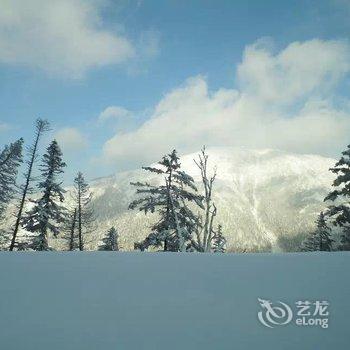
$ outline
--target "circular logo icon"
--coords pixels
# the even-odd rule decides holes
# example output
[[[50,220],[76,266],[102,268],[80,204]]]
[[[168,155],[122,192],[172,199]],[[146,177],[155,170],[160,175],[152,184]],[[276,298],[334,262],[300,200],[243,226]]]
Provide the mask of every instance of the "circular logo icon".
[[[271,301],[258,298],[258,300],[263,310],[258,312],[258,318],[261,323],[265,326],[269,328],[274,328],[274,326],[280,326],[288,324],[293,318],[293,314],[291,308],[286,304],[280,301],[274,304]]]

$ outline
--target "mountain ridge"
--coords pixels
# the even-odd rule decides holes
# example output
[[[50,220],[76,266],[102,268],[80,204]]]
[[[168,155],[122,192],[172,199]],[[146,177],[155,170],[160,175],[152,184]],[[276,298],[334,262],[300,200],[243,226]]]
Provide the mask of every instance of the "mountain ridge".
[[[237,148],[216,148],[206,149],[209,156],[208,165],[209,174],[216,166],[217,174],[213,191],[213,198],[218,210],[215,224],[221,224],[227,240],[227,250],[233,252],[268,251],[297,251],[308,232],[314,229],[318,213],[327,206],[323,200],[330,190],[335,176],[329,170],[335,163],[335,159],[309,154],[298,154],[270,149],[256,150]],[[153,184],[160,184],[161,176],[140,169],[117,173],[91,181],[90,186],[93,196],[92,204],[94,208],[96,221],[92,232],[86,236],[86,250],[95,250],[110,227],[115,226],[119,232],[121,250],[133,250],[134,243],[143,239],[149,234],[151,225],[157,220],[157,214],[147,214],[134,210],[128,210],[128,204],[136,198],[136,189],[129,182],[147,181]],[[199,152],[195,152],[180,157],[181,168],[193,177],[200,193],[202,190],[200,173],[193,160],[198,156]],[[57,238],[49,237],[49,243],[54,249],[61,250],[67,246],[62,233]],[[72,206],[70,193],[71,187],[67,187],[66,206]],[[11,226],[12,218],[9,214],[7,221],[2,225],[5,229]],[[22,228],[20,236],[27,234]],[[156,162],[150,166],[157,166]]]
[[[209,170],[217,166],[217,176],[214,188],[214,199],[218,208],[217,222],[222,224],[228,240],[228,249],[232,251],[265,251],[294,250],[293,240],[300,241],[305,234],[313,229],[317,214],[324,206],[323,199],[331,187],[333,176],[328,170],[335,163],[335,159],[309,154],[298,154],[270,149],[256,150],[214,147],[206,149],[209,156]],[[94,203],[99,225],[105,229],[114,224],[119,230],[125,247],[129,250],[133,248],[133,242],[142,239],[149,231],[151,224],[157,217],[152,214],[146,216],[141,212],[127,210],[127,206],[135,197],[135,188],[128,184],[133,181],[149,181],[156,184],[160,180],[153,174],[139,169],[120,173],[90,182],[94,197]],[[198,151],[180,157],[181,168],[194,178],[201,190],[199,171],[192,160],[197,157]],[[287,247],[289,239],[292,247]],[[156,166],[156,162],[150,166]]]

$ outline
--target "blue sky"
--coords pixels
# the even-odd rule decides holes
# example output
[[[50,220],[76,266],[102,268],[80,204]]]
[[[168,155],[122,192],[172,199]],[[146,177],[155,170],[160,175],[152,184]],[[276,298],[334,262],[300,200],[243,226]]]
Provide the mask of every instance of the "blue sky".
[[[203,142],[210,146],[272,147],[294,152],[313,153],[335,157],[348,142],[346,138],[349,130],[349,68],[350,1],[335,0],[311,1],[181,1],[151,1],[55,0],[48,2],[40,0],[0,0],[0,143],[4,144],[21,136],[31,142],[34,118],[41,116],[51,121],[52,131],[43,141],[44,146],[52,136],[60,140],[68,163],[67,182],[79,168],[90,178],[140,166],[156,160],[167,150],[175,147],[184,152],[195,152]],[[311,142],[306,130],[315,128],[317,134]],[[274,138],[280,127],[284,140]],[[200,125],[199,131],[194,133],[195,125]]]

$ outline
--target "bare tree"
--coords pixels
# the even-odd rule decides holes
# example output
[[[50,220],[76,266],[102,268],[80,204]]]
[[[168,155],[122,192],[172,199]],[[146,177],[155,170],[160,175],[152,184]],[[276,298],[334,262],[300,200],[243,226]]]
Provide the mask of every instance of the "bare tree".
[[[24,175],[25,179],[25,184],[20,188],[22,193],[20,202],[18,207],[18,211],[16,216],[16,220],[9,249],[11,252],[14,249],[18,232],[22,218],[22,215],[27,195],[31,190],[30,185],[33,179],[32,176],[33,167],[37,158],[37,153],[38,149],[39,141],[41,137],[44,132],[49,130],[49,124],[46,120],[38,119],[37,118],[35,128],[35,136],[33,144],[29,147],[28,152],[29,159],[27,162],[27,169]]]
[[[217,171],[215,166],[212,177],[208,175],[208,159],[209,157],[204,146],[198,156],[198,160],[194,159],[195,163],[199,169],[201,174],[201,179],[204,191],[204,198],[203,202],[204,206],[204,215],[200,215],[200,223],[196,232],[196,239],[192,239],[192,244],[197,251],[204,252],[210,252],[212,248],[212,239],[215,234],[214,228],[214,220],[217,214],[217,209],[212,199],[214,180],[215,182]]]
[[[77,214],[77,209],[75,208],[73,213],[72,216],[71,221],[71,225],[69,235],[69,251],[73,251],[75,248],[75,230]]]

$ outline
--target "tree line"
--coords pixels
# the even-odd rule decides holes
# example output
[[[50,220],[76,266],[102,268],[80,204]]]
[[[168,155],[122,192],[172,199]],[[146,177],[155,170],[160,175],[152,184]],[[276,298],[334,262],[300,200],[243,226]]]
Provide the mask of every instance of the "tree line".
[[[38,119],[35,123],[35,130],[32,144],[24,150],[24,142],[22,138],[4,147],[0,152],[0,221],[4,220],[10,204],[15,203],[13,226],[10,230],[0,230],[0,247],[9,250],[28,250],[47,251],[52,249],[49,243],[49,235],[63,237],[66,242],[66,250],[86,250],[87,234],[96,231],[91,190],[82,173],[78,172],[73,182],[73,189],[68,192],[63,188],[62,175],[67,165],[63,160],[62,152],[56,140],[52,140],[43,155],[39,157],[39,147],[43,134],[49,130],[49,124],[46,120]],[[201,181],[197,185],[193,178],[182,169],[179,157],[175,149],[166,155],[154,167],[142,167],[145,171],[157,175],[159,179],[159,186],[145,182],[134,182],[130,184],[135,188],[136,199],[131,202],[128,209],[141,211],[146,214],[157,213],[157,219],[150,228],[149,234],[141,241],[134,244],[135,249],[143,251],[150,249],[155,250],[178,252],[226,252],[226,239],[220,224],[216,223],[217,209],[213,199],[213,193],[216,176],[216,168],[208,169],[209,158],[204,146],[197,158],[193,160],[200,174]],[[334,188],[323,200],[329,205],[317,216],[316,229],[308,234],[301,247],[302,251],[321,251],[350,250],[350,144],[337,163],[329,170],[337,176],[332,184]],[[97,250],[120,250],[119,235],[115,227],[111,227],[104,236]],[[18,184],[19,170],[24,167],[22,182]],[[25,235],[20,235],[21,229],[25,230]],[[67,194],[71,200],[67,206]],[[340,232],[340,240],[336,239]]]
[[[33,143],[26,149],[26,158],[23,154],[24,140],[20,139],[9,145],[6,145],[0,153],[0,219],[4,219],[8,205],[12,202],[17,202],[14,213],[15,223],[9,232],[2,230],[1,235],[1,245],[11,251],[16,250],[26,250],[47,251],[53,249],[49,246],[48,237],[50,232],[56,238],[60,232],[65,230],[66,225],[71,224],[70,234],[66,236],[69,250],[84,250],[84,236],[92,220],[91,201],[91,193],[82,173],[78,172],[74,180],[74,189],[71,194],[73,201],[73,208],[68,208],[64,206],[66,191],[62,186],[61,176],[66,165],[62,158],[62,152],[56,140],[51,141],[38,166],[39,176],[34,175],[39,155],[39,145],[43,134],[49,130],[49,123],[45,120],[37,119],[35,123],[35,131]],[[23,183],[18,186],[17,181],[19,169],[24,162],[25,170],[23,176]],[[21,227],[30,234],[23,237],[19,237]]]
[[[92,203],[92,193],[81,171],[75,176],[73,190],[68,192],[72,200],[68,206],[66,203],[67,192],[63,187],[62,175],[67,165],[63,160],[63,155],[57,140],[52,140],[38,163],[39,147],[43,134],[50,129],[48,121],[41,119],[36,119],[34,138],[32,143],[23,155],[24,141],[20,139],[4,147],[0,152],[0,221],[8,214],[8,206],[12,203],[16,203],[14,214],[14,224],[11,230],[0,230],[0,244],[3,250],[27,250],[46,251],[53,250],[49,243],[49,234],[54,237],[63,236],[66,242],[66,250],[85,250],[86,234],[95,231],[95,218]],[[143,167],[145,171],[156,173],[162,180],[159,186],[139,182],[130,184],[136,187],[137,198],[129,205],[129,209],[137,209],[147,213],[158,212],[159,219],[150,229],[149,235],[141,242],[135,242],[135,248],[143,251],[150,248],[166,251],[193,252],[226,252],[226,242],[221,225],[216,225],[215,220],[217,209],[213,201],[213,186],[216,176],[216,168],[212,176],[208,176],[208,156],[204,147],[195,162],[201,174],[203,194],[199,193],[193,178],[182,170],[176,150],[167,155],[158,163],[159,167]],[[119,235],[115,227],[110,227],[97,249],[119,251]],[[18,185],[18,173],[22,164],[25,168],[22,184]],[[20,234],[22,228],[27,234]],[[36,169],[40,176],[34,175]]]

